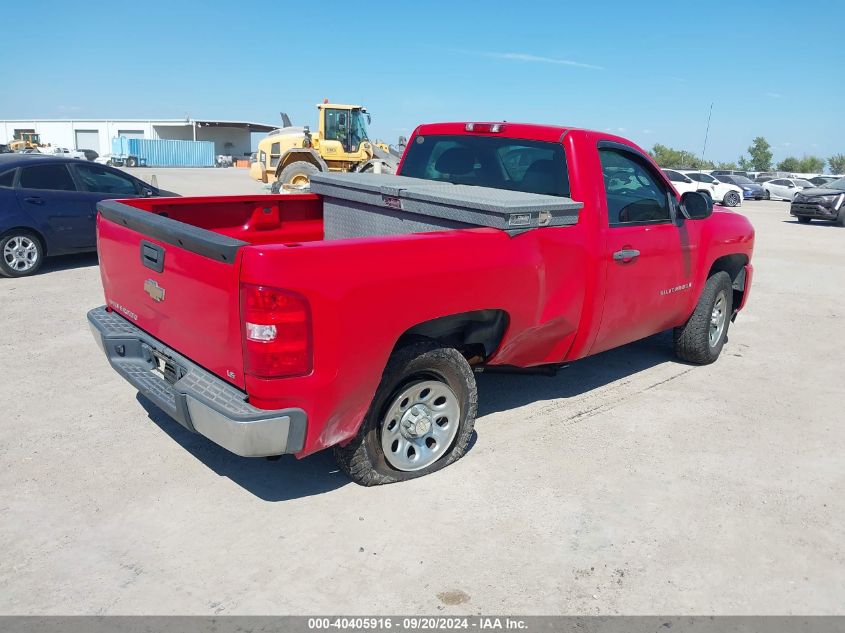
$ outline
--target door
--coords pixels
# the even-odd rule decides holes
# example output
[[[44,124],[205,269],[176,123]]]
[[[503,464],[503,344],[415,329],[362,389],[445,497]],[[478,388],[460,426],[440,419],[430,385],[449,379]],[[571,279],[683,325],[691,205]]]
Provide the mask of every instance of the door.
[[[776,179],[769,182],[769,189],[772,197],[783,198],[787,197],[791,198],[787,185],[787,181],[783,179]]]
[[[90,212],[90,228],[93,233],[96,229],[96,205],[100,200],[115,198],[132,198],[137,197],[142,193],[136,180],[117,170],[93,163],[80,162],[72,165],[72,169],[75,174],[78,187],[87,201]]]
[[[100,153],[101,150],[98,130],[76,130],[75,134],[76,150],[82,150],[89,149]]]
[[[78,191],[75,183],[65,163],[47,162],[49,163],[21,167],[16,195],[20,209],[34,220],[36,225],[45,226],[53,236],[53,250],[71,250],[95,248],[94,214],[86,195]]]
[[[605,300],[600,328],[591,353],[613,348],[665,330],[682,322],[690,302],[693,276],[692,255],[698,232],[694,222],[686,221],[679,227],[673,221],[676,199],[663,178],[645,157],[615,144],[599,149],[605,184],[607,223],[604,258],[607,269]]]

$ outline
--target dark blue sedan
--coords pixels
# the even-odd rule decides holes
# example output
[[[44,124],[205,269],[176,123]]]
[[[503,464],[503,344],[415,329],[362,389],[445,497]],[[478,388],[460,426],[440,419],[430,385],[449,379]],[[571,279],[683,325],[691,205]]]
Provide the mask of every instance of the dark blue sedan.
[[[30,154],[0,154],[0,274],[10,277],[20,277],[33,274],[40,268],[46,256],[92,251],[96,249],[95,228],[97,202],[103,199],[156,196],[164,194],[158,188],[114,168],[77,159]]]
[[[733,175],[714,174],[714,177],[723,182],[735,185],[741,188],[743,192],[743,198],[748,199],[763,200],[765,196],[764,188],[758,183],[753,182],[747,177],[739,175]]]

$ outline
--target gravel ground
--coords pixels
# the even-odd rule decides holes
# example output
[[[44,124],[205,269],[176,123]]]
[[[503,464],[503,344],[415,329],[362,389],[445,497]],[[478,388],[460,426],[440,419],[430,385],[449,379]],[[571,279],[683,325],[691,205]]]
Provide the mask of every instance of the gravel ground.
[[[842,413],[844,338],[835,332],[845,313],[844,230],[822,224],[800,225],[790,220],[785,202],[747,202],[741,209],[757,226],[756,276],[748,308],[734,325],[722,358],[713,366],[694,368],[672,361],[670,336],[662,334],[572,365],[554,377],[481,375],[477,439],[465,459],[437,474],[403,484],[366,489],[347,482],[326,451],[303,460],[243,460],[188,432],[146,403],[109,366],[90,337],[85,311],[103,302],[96,258],[83,256],[52,260],[36,278],[0,281],[3,423],[0,427],[0,614],[518,613],[523,614],[827,614],[844,612],[845,430]],[[184,193],[246,193],[262,190],[242,170],[159,170],[159,185]]]

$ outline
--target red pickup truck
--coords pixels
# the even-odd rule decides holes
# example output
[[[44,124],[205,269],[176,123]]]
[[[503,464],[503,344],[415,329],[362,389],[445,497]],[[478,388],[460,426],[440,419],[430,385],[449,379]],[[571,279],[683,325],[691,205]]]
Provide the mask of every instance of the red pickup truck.
[[[575,225],[537,228],[514,234],[490,227],[324,240],[322,197],[312,194],[105,201],[99,205],[98,246],[106,305],[88,312],[92,333],[115,370],[179,423],[241,456],[307,455],[331,446],[342,469],[360,485],[385,484],[425,475],[462,457],[473,430],[477,398],[474,374],[489,366],[525,368],[560,365],[673,328],[676,356],[699,365],[716,361],[726,340],[728,327],[749,296],[754,229],[744,216],[717,206],[699,193],[678,194],[655,163],[640,148],[623,138],[595,131],[524,124],[447,123],[418,126],[409,142],[398,174],[416,178],[563,196],[583,203]],[[439,157],[452,149],[447,174]]]

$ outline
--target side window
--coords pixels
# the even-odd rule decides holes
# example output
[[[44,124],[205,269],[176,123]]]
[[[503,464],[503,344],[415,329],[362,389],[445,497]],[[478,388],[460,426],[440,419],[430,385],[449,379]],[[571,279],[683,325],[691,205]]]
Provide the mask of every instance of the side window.
[[[21,168],[19,183],[19,187],[27,189],[53,190],[68,191],[76,191],[76,187],[66,165],[62,164],[49,164]]]
[[[670,181],[675,182],[684,182],[683,176],[678,172],[671,170],[664,170],[664,172]]]
[[[0,174],[0,187],[12,187],[14,182],[15,168],[7,171]]]
[[[785,180],[777,179],[770,182],[772,183],[769,184],[777,185],[781,186],[786,184]]]
[[[647,165],[646,161],[626,152],[607,148],[600,148],[599,153],[603,172],[608,211],[609,222],[611,226],[648,222],[663,222],[670,220],[669,194],[664,184]]]
[[[276,142],[271,145],[270,154],[270,166],[273,168],[277,167],[281,156],[280,151],[280,142]]]
[[[708,182],[708,180],[706,180],[704,175],[700,174],[687,174],[688,177],[694,181],[701,182]]]
[[[90,192],[114,194],[129,195],[136,195],[138,191],[135,181],[127,177],[98,166],[80,164],[74,166],[84,191]]]

